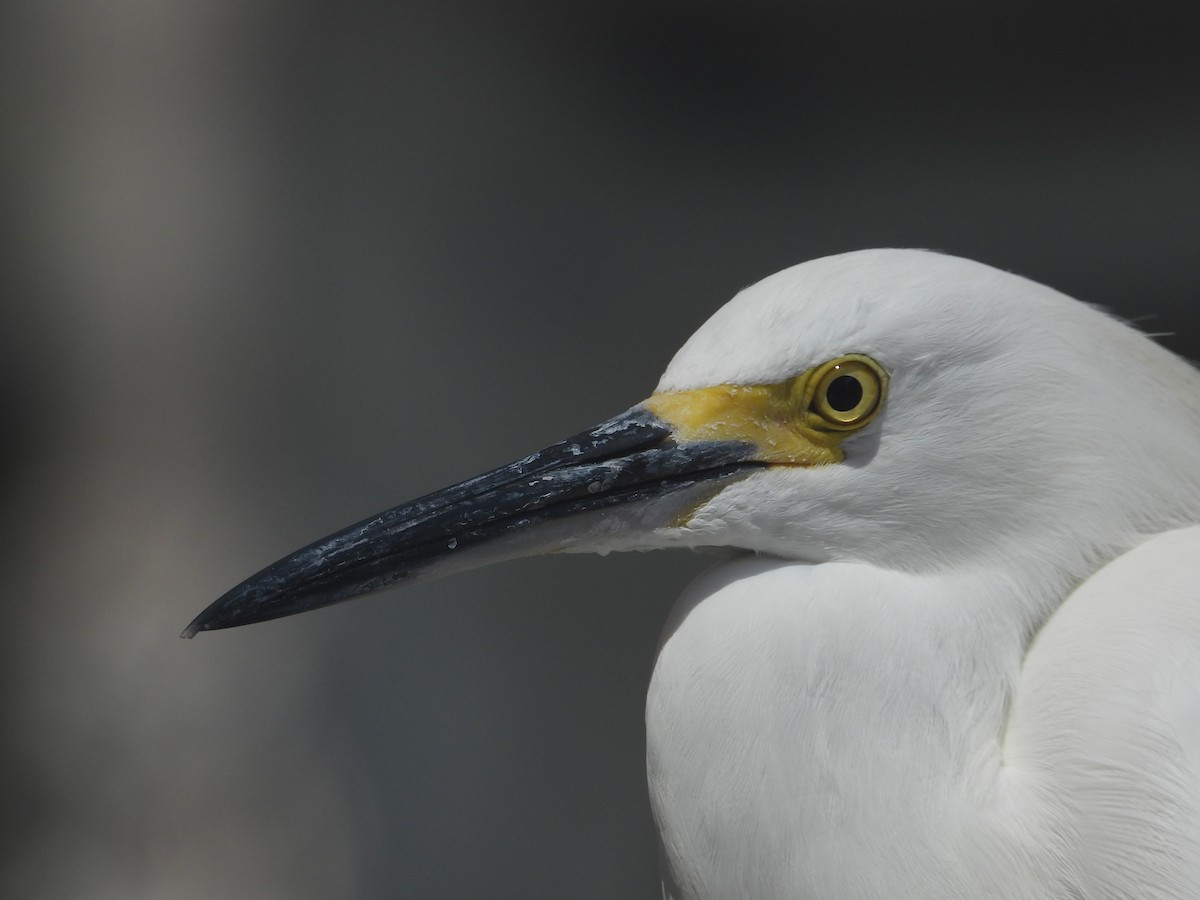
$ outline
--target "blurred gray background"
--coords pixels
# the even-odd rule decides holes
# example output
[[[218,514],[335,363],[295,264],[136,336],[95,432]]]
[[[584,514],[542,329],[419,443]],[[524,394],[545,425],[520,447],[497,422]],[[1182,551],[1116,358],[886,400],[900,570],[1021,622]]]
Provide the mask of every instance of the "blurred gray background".
[[[688,554],[530,560],[274,623],[179,641],[177,632],[213,598],[264,564],[332,529],[575,432],[644,398],[677,345],[737,288],[801,259],[877,244],[940,248],[1016,271],[1139,320],[1182,354],[1200,357],[1196,291],[1200,206],[1200,68],[1185,4],[1126,8],[1093,3],[815,2],[277,2],[270,0],[59,2],[8,0],[0,12],[0,341],[3,814],[0,894],[24,898],[657,898],[656,845],[644,784],[642,704],[659,628],[673,597],[704,561]]]

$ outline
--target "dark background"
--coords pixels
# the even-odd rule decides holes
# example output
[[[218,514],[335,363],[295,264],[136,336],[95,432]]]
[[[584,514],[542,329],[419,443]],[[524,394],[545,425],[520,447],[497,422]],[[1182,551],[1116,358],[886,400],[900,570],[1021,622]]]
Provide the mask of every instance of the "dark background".
[[[9,0],[0,11],[0,436],[0,692],[3,718],[0,894],[21,898],[658,897],[655,838],[644,787],[642,704],[659,628],[675,594],[704,561],[688,554],[529,560],[285,621],[179,641],[176,633],[215,596],[275,557],[350,521],[569,435],[644,398],[677,345],[725,298],[756,279],[811,256],[877,245],[936,247],[1016,271],[1137,319],[1182,354],[1200,357],[1195,287],[1200,218],[1200,67],[1186,5],[912,2],[358,2],[327,4],[237,0],[54,3]]]

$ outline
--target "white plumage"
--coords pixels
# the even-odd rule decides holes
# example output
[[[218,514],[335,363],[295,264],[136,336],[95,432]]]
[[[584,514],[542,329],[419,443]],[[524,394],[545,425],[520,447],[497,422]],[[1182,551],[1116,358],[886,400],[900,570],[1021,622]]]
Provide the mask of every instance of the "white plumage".
[[[924,252],[879,249],[797,265],[741,292],[681,348],[651,399],[592,431],[481,477],[379,515],[299,551],[238,586],[198,617],[185,634],[304,611],[396,583],[536,552],[701,547],[742,551],[699,578],[680,599],[665,630],[647,702],[649,787],[664,849],[666,891],[677,900],[964,900],[1140,900],[1200,898],[1200,411],[1200,377],[1191,367],[1114,318],[1035,283],[970,261]]]
[[[1200,510],[1200,377],[1187,365],[1121,322],[1039,285],[959,258],[908,251],[871,251],[820,260],[787,270],[741,293],[695,335],[667,369],[662,388],[773,381],[848,349],[871,354],[892,373],[888,402],[876,422],[846,443],[846,464],[812,469],[773,468],[724,489],[692,522],[700,543],[730,543],[782,558],[740,559],[715,568],[688,589],[673,613],[654,672],[647,709],[650,786],[676,897],[877,900],[881,898],[1200,898],[1200,580]]]

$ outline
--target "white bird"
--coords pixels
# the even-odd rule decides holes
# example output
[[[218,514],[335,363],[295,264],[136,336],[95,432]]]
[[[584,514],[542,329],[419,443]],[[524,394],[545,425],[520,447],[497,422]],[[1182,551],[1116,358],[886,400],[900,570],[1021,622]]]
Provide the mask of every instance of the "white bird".
[[[918,251],[876,250],[830,257],[795,266],[742,291],[680,349],[651,398],[600,427],[508,466],[382,514],[300,550],[241,584],[202,613],[184,635],[299,612],[393,584],[538,552],[717,546],[744,551],[703,574],[676,603],[662,639],[647,702],[649,788],[664,850],[666,893],[677,900],[748,898],[1088,900],[1200,897],[1200,493],[1200,377],[1190,366],[1115,318],[1036,283],[964,259]]]

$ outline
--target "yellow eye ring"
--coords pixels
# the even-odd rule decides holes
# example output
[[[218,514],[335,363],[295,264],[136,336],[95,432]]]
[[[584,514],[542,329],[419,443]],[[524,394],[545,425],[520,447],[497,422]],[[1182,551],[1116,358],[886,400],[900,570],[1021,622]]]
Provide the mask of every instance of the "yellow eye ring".
[[[850,430],[864,426],[872,419],[882,405],[887,385],[887,375],[875,361],[866,356],[851,354],[830,361],[815,369],[810,380],[806,408],[820,418],[822,426],[835,430]]]

